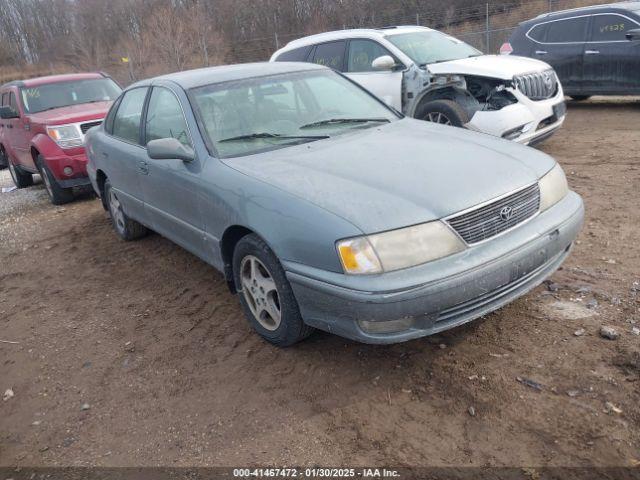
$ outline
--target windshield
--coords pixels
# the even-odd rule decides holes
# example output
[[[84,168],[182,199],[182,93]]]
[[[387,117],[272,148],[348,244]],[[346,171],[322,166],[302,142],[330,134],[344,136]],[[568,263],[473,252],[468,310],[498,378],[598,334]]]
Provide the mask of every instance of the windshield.
[[[414,61],[418,66],[424,66],[429,64],[466,58],[482,55],[482,52],[455,38],[437,31],[423,31],[410,33],[391,35],[385,37]]]
[[[115,100],[121,92],[120,87],[110,78],[91,79],[45,84],[34,87],[22,88],[21,92],[23,103],[26,113],[35,113],[62,107],[80,104]]]
[[[365,128],[397,120],[398,116],[393,111],[364,91],[339,75],[330,70],[290,73],[211,85],[190,90],[193,103],[199,114],[204,133],[220,158],[241,156],[324,139],[355,129]]]

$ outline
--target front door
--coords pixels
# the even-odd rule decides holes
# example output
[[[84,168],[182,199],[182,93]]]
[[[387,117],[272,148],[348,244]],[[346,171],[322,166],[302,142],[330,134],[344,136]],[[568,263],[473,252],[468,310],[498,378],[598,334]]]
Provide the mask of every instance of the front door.
[[[537,45],[533,56],[548,63],[554,68],[565,90],[569,93],[579,93],[583,86],[583,64],[585,44],[590,16],[577,16],[548,22],[544,42]]]
[[[585,48],[584,67],[584,75],[586,87],[590,92],[608,94],[623,93],[621,94],[640,93],[640,40],[627,40],[626,33],[631,30],[640,28],[640,23],[625,15],[613,13],[593,14],[590,28],[589,42]]]
[[[147,157],[145,167],[148,173],[141,181],[145,199],[145,205],[153,230],[168,238],[202,258],[209,258],[205,246],[203,214],[201,214],[198,193],[202,189],[200,185],[201,180],[202,162],[199,158],[186,162],[178,159],[154,160]],[[147,110],[145,124],[145,143],[157,139],[173,137],[184,144],[192,147],[191,137],[180,102],[174,93],[167,88],[155,86],[152,91]]]
[[[367,39],[351,39],[348,45],[346,68],[345,75],[358,83],[398,111],[402,111],[402,91],[403,67],[397,59],[398,68],[391,70],[381,71],[373,68],[372,63],[376,58],[386,55],[396,59],[389,51],[375,41]]]

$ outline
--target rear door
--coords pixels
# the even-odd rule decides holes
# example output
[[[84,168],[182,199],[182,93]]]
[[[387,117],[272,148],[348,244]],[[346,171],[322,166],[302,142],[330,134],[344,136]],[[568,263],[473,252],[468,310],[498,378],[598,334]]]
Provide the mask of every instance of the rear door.
[[[536,44],[533,57],[549,63],[557,73],[565,90],[569,93],[578,93],[583,85],[584,52],[589,22],[589,15],[582,15],[544,22],[546,30],[544,34],[544,41],[534,40]],[[532,29],[529,34],[536,32]]]
[[[358,83],[398,111],[402,111],[402,97],[401,93],[404,65],[385,48],[376,41],[368,39],[352,39],[348,41],[345,75]],[[377,58],[384,55],[392,56],[399,68],[383,71],[377,70],[372,67],[372,62]]]
[[[616,93],[627,94],[640,92],[640,40],[626,40],[626,33],[630,30],[640,28],[640,22],[625,14],[613,13],[592,14],[589,32],[588,44],[585,49],[584,66],[584,77],[585,89],[594,93],[612,94]]]

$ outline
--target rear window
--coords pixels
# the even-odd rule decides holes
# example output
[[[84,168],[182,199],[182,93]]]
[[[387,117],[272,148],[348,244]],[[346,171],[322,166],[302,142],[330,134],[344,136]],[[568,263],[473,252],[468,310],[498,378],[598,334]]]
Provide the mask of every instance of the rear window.
[[[600,42],[619,41],[626,41],[626,34],[629,30],[640,27],[639,25],[620,15],[608,14],[603,15],[594,15],[592,23],[590,39],[592,41]]]
[[[545,36],[547,28],[547,24],[546,23],[544,24],[540,24],[536,25],[528,32],[528,36],[532,39],[538,42],[544,42],[545,40]]]
[[[586,41],[586,30],[588,22],[588,17],[576,17],[567,19],[550,22],[547,27],[546,43],[573,43]]]
[[[305,62],[312,47],[313,46],[307,46],[283,52],[274,61],[283,62],[287,61],[298,62]]]

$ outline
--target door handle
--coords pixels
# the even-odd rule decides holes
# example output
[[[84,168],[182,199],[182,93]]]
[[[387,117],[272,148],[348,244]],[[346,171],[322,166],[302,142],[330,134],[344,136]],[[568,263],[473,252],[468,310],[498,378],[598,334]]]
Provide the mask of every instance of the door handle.
[[[585,53],[587,55],[596,55],[601,53],[597,50],[586,50]]]
[[[139,172],[145,175],[147,175],[149,172],[148,165],[146,162],[142,161],[141,160],[138,164],[138,168]]]
[[[548,52],[547,51],[537,50],[535,52],[536,55],[546,55]]]

